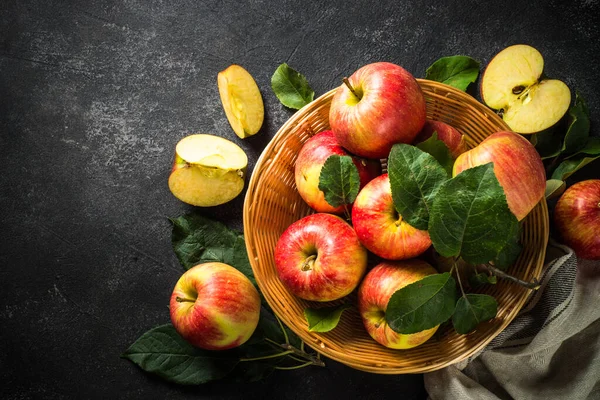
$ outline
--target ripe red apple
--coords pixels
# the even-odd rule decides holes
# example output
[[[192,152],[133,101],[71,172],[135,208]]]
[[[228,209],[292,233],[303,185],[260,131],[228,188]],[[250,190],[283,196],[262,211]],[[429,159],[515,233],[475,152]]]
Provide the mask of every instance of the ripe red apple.
[[[578,257],[586,259],[600,260],[600,179],[590,179],[575,183],[571,186],[562,194],[557,203],[554,210],[554,219],[556,227],[565,244],[572,248]]]
[[[236,347],[246,342],[256,329],[259,319],[261,303],[258,291],[245,275],[230,265],[218,262],[210,262],[197,265],[185,272],[180,278],[176,284],[170,300],[170,310],[171,320],[178,333],[186,340],[195,346],[209,350],[223,350]]]
[[[438,139],[444,142],[449,149],[452,156],[455,159],[467,150],[466,143],[463,135],[454,127],[441,121],[427,119],[423,128],[419,133],[414,141],[415,144],[420,143],[430,138],[436,131]]]
[[[319,188],[319,180],[322,167],[326,160],[332,155],[351,156],[359,174],[361,188],[368,182],[381,173],[381,165],[379,161],[366,159],[351,155],[340,145],[331,130],[327,130],[317,134],[309,139],[303,146],[298,155],[295,165],[295,180],[298,192],[307,204],[316,211],[340,214],[344,212],[345,206],[333,207],[324,199],[324,194]]]
[[[439,326],[412,334],[400,334],[392,330],[386,322],[385,315],[388,303],[391,297],[396,291],[429,275],[438,273],[433,267],[424,261],[417,259],[399,261],[388,261],[380,263],[368,272],[361,284],[358,293],[358,307],[364,326],[371,337],[376,341],[384,346],[395,349],[407,349],[415,347],[424,343],[436,332]]]
[[[390,260],[408,259],[420,255],[430,247],[432,242],[427,231],[416,229],[403,220],[394,207],[388,173],[384,174],[370,181],[358,194],[352,209],[352,223],[360,241],[369,250],[380,257]]]
[[[367,264],[367,252],[358,239],[352,227],[341,218],[332,214],[316,213],[305,217],[291,224],[280,237],[276,245],[274,257],[278,276],[287,288],[296,296],[306,300],[319,301],[329,301],[341,298],[349,294],[357,287],[365,273]]]
[[[494,163],[494,173],[504,190],[509,208],[519,221],[523,219],[538,203],[544,196],[546,184],[546,177],[544,167],[540,155],[529,141],[520,135],[509,131],[503,131],[494,133],[481,142],[478,146],[462,154],[456,159],[453,169],[453,177],[466,169],[492,162]]]
[[[411,143],[424,125],[426,116],[426,105],[422,91],[414,76],[398,65],[387,62],[377,62],[361,67],[348,78],[347,83],[340,86],[332,99],[329,116],[330,126],[341,145],[353,154],[369,158],[387,158],[394,143]]]

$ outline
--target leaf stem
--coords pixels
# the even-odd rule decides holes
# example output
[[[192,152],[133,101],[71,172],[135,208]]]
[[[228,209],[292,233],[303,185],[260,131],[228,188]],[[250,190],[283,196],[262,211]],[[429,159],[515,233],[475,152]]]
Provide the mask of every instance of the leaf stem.
[[[541,286],[540,282],[535,278],[530,282],[525,281],[506,273],[490,264],[480,264],[480,266],[495,274],[495,275],[508,280],[512,282],[516,283],[529,289],[536,290]]]
[[[259,357],[247,358],[242,358],[238,361],[242,362],[253,361],[268,359],[275,358],[291,354],[294,352],[292,350],[288,350],[282,352],[264,356]]]
[[[278,370],[293,370],[303,368],[307,366],[313,365],[313,363],[312,361],[308,361],[308,362],[295,366],[285,367],[277,366],[273,367]],[[324,365],[325,364],[321,365],[324,366]]]
[[[323,361],[317,356],[316,357],[303,351],[297,349],[290,344],[286,343],[287,344],[280,344],[274,341],[269,338],[265,338],[265,340],[274,345],[283,349],[287,351],[291,351],[291,353],[301,358],[309,361],[313,365],[324,367],[325,365]]]
[[[289,344],[289,338],[284,326],[283,325],[280,319],[275,315],[275,317],[281,329],[284,336],[285,342],[287,344]],[[304,345],[304,342],[302,342],[302,345]],[[302,347],[301,350],[304,350]]]
[[[463,296],[466,296],[461,280],[460,275],[460,271],[458,271],[458,268],[456,263],[456,259],[455,257],[454,262],[452,268],[452,270],[456,269],[456,274],[457,280],[459,284],[460,289]]]

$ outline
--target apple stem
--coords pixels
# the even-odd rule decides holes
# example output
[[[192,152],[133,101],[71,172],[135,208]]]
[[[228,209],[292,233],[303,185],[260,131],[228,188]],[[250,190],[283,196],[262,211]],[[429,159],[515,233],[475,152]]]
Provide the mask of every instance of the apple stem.
[[[348,78],[346,77],[345,76],[342,80],[343,82],[348,88],[352,93],[355,96],[359,99],[360,99],[360,97],[351,84]]]
[[[177,298],[176,296],[176,301],[181,303],[182,302],[190,302],[194,303],[196,301],[194,298],[194,300],[186,298],[183,298],[178,296]]]
[[[303,271],[307,271],[312,270],[313,267],[316,259],[317,257],[317,255],[313,254],[306,258],[301,267],[302,272]]]
[[[529,289],[536,290],[541,286],[540,282],[535,278],[530,282],[524,281],[511,275],[506,273],[490,264],[479,264],[484,268],[493,273],[497,276],[508,280],[518,284],[525,287]]]

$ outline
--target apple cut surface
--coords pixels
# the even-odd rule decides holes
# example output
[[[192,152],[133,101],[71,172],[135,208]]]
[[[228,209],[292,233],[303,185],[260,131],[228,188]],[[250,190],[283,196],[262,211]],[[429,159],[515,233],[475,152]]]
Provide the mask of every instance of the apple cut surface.
[[[533,47],[526,45],[515,45],[508,47],[500,52],[490,61],[483,74],[481,84],[481,95],[485,104],[496,110],[502,110],[502,117],[512,130],[519,133],[528,134],[539,132],[556,124],[567,112],[571,99],[570,91],[566,84],[558,80],[542,78],[544,63],[542,55]]]
[[[199,134],[187,136],[177,144],[174,166],[168,180],[169,188],[175,197],[186,203],[197,206],[206,207],[219,205],[231,200],[240,194],[244,187],[247,156],[240,147],[226,139],[211,135]]]
[[[242,139],[255,134],[259,131],[262,126],[264,118],[264,105],[260,91],[253,77],[241,66],[235,64],[218,73],[218,86],[221,100],[225,113],[230,124],[235,133]]]

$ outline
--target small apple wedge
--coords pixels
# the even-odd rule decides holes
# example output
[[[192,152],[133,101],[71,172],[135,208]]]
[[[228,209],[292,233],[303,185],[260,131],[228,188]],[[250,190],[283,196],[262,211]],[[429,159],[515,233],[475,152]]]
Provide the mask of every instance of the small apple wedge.
[[[230,124],[236,135],[243,139],[257,133],[260,129],[263,123],[264,117],[264,106],[260,91],[253,77],[242,67],[235,63],[224,70],[218,73],[218,86],[221,100],[225,113]]]
[[[168,180],[169,188],[173,195],[183,202],[196,206],[206,207],[219,205],[228,202],[240,194],[244,187],[246,166],[248,161],[246,155],[242,149],[234,143],[226,139],[217,136],[205,134],[196,134],[185,137],[176,145],[175,154],[175,159],[171,173]]]
[[[539,51],[528,45],[519,44],[508,47],[500,52],[490,61],[483,74],[481,82],[481,96],[485,104],[493,109],[498,110],[503,119],[513,131],[523,134],[531,134],[540,132],[555,125],[567,113],[571,100],[571,94],[567,85],[559,80],[542,78],[544,60]]]

